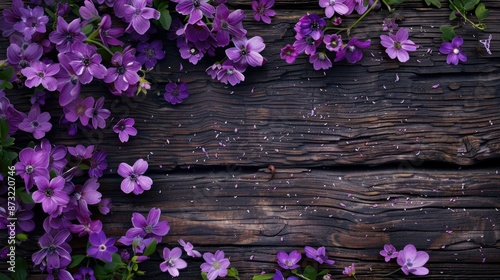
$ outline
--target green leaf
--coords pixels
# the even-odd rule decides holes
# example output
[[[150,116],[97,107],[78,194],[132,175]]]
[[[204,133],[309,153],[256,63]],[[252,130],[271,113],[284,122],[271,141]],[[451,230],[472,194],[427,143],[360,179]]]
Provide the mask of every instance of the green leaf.
[[[235,278],[238,278],[238,272],[236,268],[232,267],[228,270],[228,272],[227,276]]]
[[[19,196],[20,194],[21,200],[25,203],[29,204],[33,204],[35,203],[31,196],[31,195],[24,191],[18,191]]]
[[[438,8],[441,8],[441,2],[438,0],[425,0],[426,4],[429,6],[433,5],[434,6]]]
[[[456,11],[452,11],[450,14],[449,19],[451,21],[456,19],[457,18]]]
[[[386,5],[391,6],[389,5],[401,4],[403,0],[383,0],[383,1]]]
[[[28,273],[28,265],[26,261],[23,257],[18,257],[17,255],[16,260],[16,269],[14,273],[12,275],[14,279],[19,280],[23,280],[27,279]]]
[[[474,9],[474,7],[478,4],[480,0],[468,0],[465,4],[464,6],[463,6],[466,11],[470,11]]]
[[[7,148],[13,145],[15,140],[14,138],[8,138],[4,140],[3,140],[1,144],[3,148]]]
[[[204,280],[208,280],[208,277],[206,272],[202,272],[201,275],[202,279]]]
[[[170,14],[169,10],[165,9],[160,11],[160,16],[159,21],[163,29],[168,30],[170,29],[172,18]]]
[[[72,257],[72,261],[70,265],[69,264],[69,268],[73,268],[77,266],[84,260],[86,256],[84,255],[75,255],[73,256]]]
[[[157,242],[155,238],[153,238],[152,242],[148,244],[149,245],[145,248],[144,253],[145,256],[148,256],[152,254],[156,251],[156,248]]]
[[[273,278],[275,274],[271,274],[267,273],[269,274],[264,274],[256,275],[252,277],[252,280],[268,280]]]
[[[8,135],[9,131],[9,128],[7,120],[0,118],[0,139],[6,139]]]
[[[446,25],[444,25],[440,27],[440,30],[442,34],[442,40],[446,42],[449,41],[451,41],[456,35],[454,31],[455,27]]]
[[[304,272],[303,274],[306,278],[311,279],[316,279],[317,273],[315,269],[311,266],[307,266],[304,270]]]
[[[88,24],[84,26],[81,30],[81,32],[85,34],[85,35],[89,35],[94,29],[93,25],[92,24]]]
[[[16,234],[16,239],[22,242],[28,240],[28,235],[24,233],[18,233],[20,234]]]
[[[0,272],[0,280],[10,280],[12,279],[5,274]]]
[[[9,66],[4,69],[3,69],[1,73],[0,78],[4,80],[11,80],[14,75],[14,68],[11,66]]]
[[[477,18],[480,22],[486,19],[489,15],[489,11],[482,2],[476,7],[475,14]]]
[[[323,270],[317,274],[318,277],[321,276],[327,275],[330,271],[327,269],[325,269]]]

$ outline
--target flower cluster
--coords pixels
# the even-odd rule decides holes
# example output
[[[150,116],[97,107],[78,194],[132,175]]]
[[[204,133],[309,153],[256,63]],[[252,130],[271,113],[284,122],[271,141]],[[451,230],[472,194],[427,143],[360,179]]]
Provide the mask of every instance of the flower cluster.
[[[391,259],[396,258],[398,264],[405,275],[409,275],[410,273],[416,275],[426,275],[430,272],[424,266],[429,259],[428,253],[424,251],[418,251],[413,244],[409,244],[405,246],[403,250],[397,251],[395,247],[390,244],[384,245],[384,249],[380,251],[380,255],[384,257],[386,262],[389,262]]]

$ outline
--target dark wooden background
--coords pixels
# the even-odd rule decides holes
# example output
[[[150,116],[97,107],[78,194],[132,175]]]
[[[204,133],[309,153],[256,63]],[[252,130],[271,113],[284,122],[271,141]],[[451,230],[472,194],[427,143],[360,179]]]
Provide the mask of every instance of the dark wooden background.
[[[293,41],[293,25],[306,12],[321,12],[316,1],[278,1],[275,7],[277,14],[271,25],[253,22],[249,1],[229,1],[230,6],[248,11],[244,24],[250,36],[261,35],[267,46],[262,53],[268,60],[268,65],[245,72],[246,82],[233,87],[211,81],[204,71],[214,60],[206,59],[195,66],[181,60],[174,46],[166,41],[167,57],[150,75],[154,90],[148,95],[129,99],[112,96],[101,83],[82,88],[82,95],[104,95],[115,119],[105,130],[68,137],[63,128],[57,126],[47,135],[53,143],[94,145],[108,152],[109,169],[100,181],[102,194],[113,199],[112,213],[102,219],[107,236],[121,237],[131,225],[131,213],[137,211],[146,215],[151,207],[159,207],[172,228],[159,248],[176,246],[179,238],[192,242],[201,252],[223,249],[244,280],[263,271],[271,272],[277,268],[275,254],[279,251],[303,250],[304,246],[326,246],[328,255],[337,262],[331,267],[335,277],[341,277],[342,268],[355,262],[358,279],[376,279],[398,267],[395,261],[386,264],[379,253],[385,243],[391,243],[399,249],[410,243],[430,254],[428,279],[500,279],[500,180],[498,159],[500,152],[500,0],[483,0],[491,15],[486,22],[488,28],[484,33],[465,25],[456,32],[465,39],[463,49],[469,60],[456,66],[448,65],[438,51],[441,42],[439,26],[449,24],[446,0],[441,10],[427,7],[423,0],[408,0],[396,10],[404,19],[399,26],[410,28],[410,36],[420,47],[405,64],[390,60],[379,43],[382,19],[391,15],[387,10],[373,12],[351,34],[373,42],[362,61],[354,66],[343,62],[326,71],[314,71],[304,55],[290,66],[279,58],[280,48]],[[153,189],[139,196],[122,194],[119,187],[121,178],[115,173],[120,162],[134,163],[137,158],[147,159],[150,167],[147,173],[154,181]],[[191,96],[182,104],[173,106],[163,101],[162,92],[167,81],[178,79],[188,83]],[[122,145],[111,129],[116,120],[124,117],[135,117],[139,135]],[[6,92],[16,106],[28,111],[28,90]],[[142,268],[148,269],[148,279],[165,279],[158,267],[161,258],[157,255]],[[189,266],[178,279],[199,279],[200,260],[189,260]],[[479,41],[490,34],[494,35],[491,44],[492,56],[486,53]],[[55,98],[46,108],[56,120],[62,113]],[[266,167],[275,165],[275,175]],[[405,276],[401,273],[390,276],[395,279]],[[5,47],[0,52],[5,57]]]

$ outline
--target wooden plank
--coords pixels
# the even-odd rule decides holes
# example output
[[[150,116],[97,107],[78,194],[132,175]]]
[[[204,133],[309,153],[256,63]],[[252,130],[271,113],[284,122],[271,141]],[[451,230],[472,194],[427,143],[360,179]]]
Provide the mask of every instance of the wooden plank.
[[[103,219],[107,235],[122,236],[130,225],[131,211],[146,214],[152,206],[162,209],[162,218],[169,221],[171,230],[163,241],[165,246],[174,247],[180,237],[208,251],[218,248],[226,250],[246,280],[263,269],[268,271],[275,268],[275,255],[278,250],[303,250],[303,246],[326,246],[330,256],[339,263],[333,267],[336,272],[352,262],[358,263],[360,276],[376,277],[390,271],[394,264],[385,264],[378,252],[384,244],[391,243],[400,249],[409,242],[430,253],[431,259],[428,266],[431,270],[430,277],[466,277],[486,268],[493,268],[484,275],[500,278],[499,222],[500,192],[496,183],[500,178],[497,169],[445,170],[412,170],[402,169],[378,169],[363,171],[339,170],[277,169],[273,176],[266,170],[228,170],[172,172],[152,175],[154,182],[153,189],[141,195],[139,200],[132,196],[125,196],[118,190],[119,180],[108,177],[101,180],[104,195],[113,198],[113,214]],[[199,261],[180,279],[194,279]],[[455,263],[464,263],[462,267],[452,268]],[[249,261],[251,254],[255,259]]]
[[[292,27],[304,11],[296,9],[297,2],[288,8],[285,1],[278,5],[279,11],[272,25],[250,23],[250,18],[246,19],[249,36],[262,35],[267,45],[263,53],[268,58],[268,64],[258,69],[247,69],[245,83],[232,88],[208,79],[204,71],[214,60],[207,59],[195,66],[180,60],[175,46],[167,44],[167,57],[150,75],[153,82],[152,94],[131,99],[122,99],[111,96],[101,84],[83,89],[82,96],[87,96],[97,91],[104,93],[115,118],[132,117],[136,119],[139,136],[122,146],[111,129],[112,122],[105,131],[80,134],[77,139],[66,136],[62,130],[50,132],[49,136],[63,143],[76,142],[100,145],[116,156],[112,159],[111,166],[117,166],[120,161],[129,160],[129,154],[150,158],[151,166],[172,169],[179,167],[236,165],[262,167],[272,164],[277,166],[372,165],[398,162],[402,160],[431,161],[468,165],[500,157],[500,118],[497,112],[500,97],[497,93],[500,89],[499,61],[500,53],[500,9],[498,1],[483,1],[491,11],[486,34],[465,26],[457,32],[465,39],[464,50],[468,56],[468,61],[457,66],[446,65],[445,56],[438,54],[437,48],[441,42],[438,26],[447,23],[447,9],[426,9],[420,0],[411,0],[397,10],[406,18],[400,25],[411,28],[411,36],[421,47],[406,65],[390,61],[379,44],[380,22],[390,14],[386,11],[374,12],[353,34],[365,39],[370,38],[373,43],[361,63],[354,65],[339,63],[327,71],[315,71],[302,55],[295,64],[288,65],[278,57],[280,48],[293,41]],[[189,83],[191,95],[182,105],[172,106],[164,101],[161,94],[166,82],[179,79]],[[486,38],[489,33],[493,34],[492,49],[493,55],[487,56],[477,40]],[[62,110],[53,105],[51,112],[54,118],[60,118]],[[27,97],[11,96],[15,103],[26,103]],[[432,55],[427,52],[428,47],[433,49]],[[181,62],[184,70],[178,70]]]

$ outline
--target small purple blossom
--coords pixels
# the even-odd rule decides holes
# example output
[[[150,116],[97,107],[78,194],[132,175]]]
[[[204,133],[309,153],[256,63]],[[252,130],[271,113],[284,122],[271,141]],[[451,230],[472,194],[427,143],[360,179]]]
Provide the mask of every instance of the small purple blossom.
[[[89,0],[85,0],[84,3],[84,5],[79,8],[79,13],[81,17],[85,20],[92,21],[99,18],[99,13],[96,8],[93,2]]]
[[[68,24],[60,15],[57,20],[56,30],[52,31],[49,35],[49,40],[56,45],[56,49],[61,53],[70,51],[71,47],[74,42],[81,42],[86,39],[85,34],[81,32],[81,24],[79,18],[75,19]]]
[[[92,268],[88,267],[80,267],[79,271],[74,275],[73,276],[75,280],[96,280],[96,278],[94,275],[94,271]]]
[[[385,262],[389,262],[392,258],[397,258],[399,253],[396,249],[392,244],[385,244],[384,247],[384,249],[380,251],[380,255],[385,257]]]
[[[183,248],[187,255],[194,258],[200,257],[202,256],[200,252],[196,250],[194,250],[194,246],[189,242],[185,242],[184,240],[180,239],[179,238],[178,242]]]
[[[160,268],[163,272],[167,272],[168,271],[171,276],[175,277],[179,276],[179,269],[183,269],[187,267],[187,262],[180,258],[182,254],[182,250],[180,248],[176,247],[171,250],[167,248],[163,248],[163,257],[164,261],[160,263]]]
[[[341,35],[331,34],[327,34],[329,35],[325,35],[323,39],[323,42],[328,50],[334,52],[336,52],[340,50],[343,44],[342,40]]]
[[[105,120],[111,115],[111,112],[107,109],[103,108],[104,102],[104,97],[100,97],[95,103],[94,107],[92,108],[88,108],[85,112],[86,117],[88,117],[91,121],[92,125],[95,129],[99,128],[103,128],[107,125]],[[93,101],[93,97],[89,97],[92,98],[92,103]]]
[[[329,18],[330,18],[336,13],[340,15],[343,15],[349,12],[349,7],[344,4],[345,0],[319,0],[319,6],[323,8],[325,8],[325,15]]]
[[[106,215],[109,213],[110,213],[112,206],[112,202],[110,198],[103,198],[105,199],[101,199],[100,203],[98,205],[99,212],[104,215]]]
[[[328,259],[326,255],[326,250],[324,246],[320,247],[317,249],[311,248],[313,247],[306,246],[305,248],[305,252],[307,257],[313,259],[319,263],[321,264],[325,263],[331,265],[335,263],[335,261],[333,260]]]
[[[395,18],[385,18],[382,25],[382,30],[384,31],[388,31],[392,33],[393,31],[397,29],[398,25],[396,22]]]
[[[129,136],[136,136],[137,134],[137,130],[133,127],[136,121],[132,118],[126,118],[118,121],[118,123],[114,126],[113,127],[113,131],[119,135],[119,138],[122,143],[126,142],[129,140]]]
[[[94,153],[94,145],[90,145],[87,147],[84,146],[80,144],[79,144],[74,147],[68,147],[68,152],[77,159],[80,160],[90,159],[92,156],[93,151]]]
[[[43,54],[43,50],[42,46],[36,43],[31,43],[26,46],[20,46],[12,42],[7,49],[7,57],[9,64],[15,67],[16,72],[29,66],[32,61],[38,61]]]
[[[65,53],[69,62],[69,64],[72,68],[77,76],[79,81],[83,84],[87,84],[91,82],[93,78],[102,79],[106,76],[107,70],[105,66],[101,64],[102,58],[100,54],[98,54],[95,47],[91,45],[80,42],[76,42],[72,44],[72,48],[71,52]]]
[[[336,62],[346,59],[348,63],[355,63],[359,61],[363,58],[363,50],[371,46],[371,42],[369,39],[365,41],[360,41],[357,37],[353,37],[351,40],[336,53],[336,58],[333,60]]]
[[[88,123],[90,118],[86,116],[85,112],[94,106],[94,101],[93,97],[88,97],[83,100],[79,97],[77,97],[67,105],[62,108],[65,113],[65,117],[68,121],[72,122],[76,122],[78,119],[85,127]]]
[[[49,91],[53,91],[57,89],[57,80],[53,76],[59,72],[60,68],[59,64],[56,63],[48,65],[40,61],[32,61],[29,66],[21,70],[21,73],[28,79],[25,81],[25,85],[30,88],[36,87],[40,85],[40,84]]]
[[[18,126],[20,130],[30,133],[32,133],[35,139],[40,139],[44,137],[46,133],[50,131],[53,125],[49,122],[51,117],[47,111],[42,113],[38,104],[36,104],[31,107],[30,111],[27,116]]]
[[[150,43],[139,43],[137,47],[138,54],[137,57],[137,61],[142,64],[148,69],[152,68],[156,65],[158,60],[162,60],[165,56],[165,52],[162,50],[163,46],[162,42],[160,40],[156,40]]]
[[[228,83],[232,85],[233,86],[245,80],[245,76],[237,69],[232,65],[223,65],[219,71],[217,73],[217,78],[221,83],[228,84]]]
[[[14,29],[22,34],[24,34],[24,38],[26,41],[30,41],[32,37],[36,32],[41,33],[46,33],[46,25],[48,22],[48,17],[44,15],[44,11],[42,7],[36,5],[33,9],[29,7],[25,8],[19,8],[20,14],[20,18],[21,20],[14,24],[13,27]]]
[[[215,9],[212,5],[208,4],[209,0],[177,0],[173,2],[177,2],[176,11],[183,15],[189,16],[188,23],[193,24],[202,19],[203,15],[208,18],[213,18],[215,13]]]
[[[177,104],[182,103],[183,99],[187,98],[189,95],[188,87],[187,84],[182,82],[178,83],[173,82],[169,82],[165,87],[164,99],[173,105]]]
[[[40,151],[36,151],[32,148],[24,148],[19,154],[19,162],[16,163],[15,166],[17,174],[24,180],[26,189],[29,192],[32,187],[34,183],[34,177],[42,177],[49,178],[49,172],[48,168],[49,164],[49,154],[42,150]]]
[[[409,34],[407,28],[400,28],[395,35],[391,33],[388,35],[381,35],[380,37],[382,46],[386,47],[386,52],[392,60],[396,58],[403,63],[409,60],[409,56],[408,52],[416,51],[418,47],[414,42],[408,39]]]
[[[225,277],[227,274],[227,268],[229,267],[230,263],[229,259],[224,258],[224,252],[221,250],[217,250],[214,254],[207,252],[202,255],[205,261],[200,267],[202,272],[206,272],[209,280],[213,280],[219,277]]]
[[[275,0],[254,0],[251,5],[254,12],[254,19],[257,21],[261,21],[267,24],[271,24],[271,17],[275,16],[276,12],[275,11],[271,9],[274,5],[275,4]]]
[[[40,237],[38,243],[41,248],[42,249],[32,254],[32,260],[35,265],[39,265],[43,262],[46,267],[51,269],[61,267],[61,263],[67,261],[71,262],[71,258],[70,254],[72,250],[71,249],[70,245],[66,242],[70,236],[70,232],[66,230],[61,230],[54,233],[54,235],[48,232]]]
[[[138,159],[133,166],[128,165],[128,164],[123,162],[119,164],[118,170],[118,174],[124,178],[121,184],[121,190],[127,194],[132,192],[137,195],[142,193],[146,190],[150,189],[153,182],[150,177],[142,175],[146,172],[148,167],[148,163],[142,159]]]
[[[326,25],[326,21],[322,18],[320,17],[316,14],[309,14],[307,15],[302,17],[299,21],[299,32],[301,36],[305,37],[309,35],[310,35],[312,39],[317,40],[319,40],[323,35],[323,29]]]
[[[453,38],[451,44],[450,42],[446,42],[442,43],[441,48],[440,46],[439,52],[443,54],[447,54],[447,58],[446,61],[449,65],[450,64],[458,65],[459,61],[466,62],[467,60],[467,56],[462,52],[461,47],[463,43],[463,38],[459,37],[454,37],[456,38]]]
[[[104,82],[109,83],[113,83],[116,90],[121,91],[125,91],[132,85],[136,85],[139,81],[139,76],[137,72],[141,69],[141,64],[136,61],[135,54],[135,49],[127,47],[121,52],[116,52],[113,56],[111,61],[114,67],[108,68],[106,76],[104,78]]]
[[[492,38],[492,34],[490,34],[488,38],[483,40],[479,40],[480,43],[484,46],[486,50],[489,55],[492,55],[492,53],[490,49],[490,45]]]
[[[276,270],[275,273],[275,274],[272,279],[273,280],[285,280],[285,279],[285,278],[280,270]],[[289,276],[288,278],[287,276],[286,280],[300,280],[297,277],[293,276]]]
[[[120,37],[124,34],[124,29],[120,27],[111,27],[112,23],[112,21],[110,15],[106,14],[102,16],[99,26],[99,35],[103,44],[106,46],[112,45],[113,46],[121,46],[124,44],[121,40],[116,39]]]
[[[111,254],[116,253],[119,249],[114,245],[115,239],[113,238],[107,238],[103,230],[98,233],[94,233],[90,234],[89,239],[90,246],[87,250],[87,254],[93,257],[104,261],[111,262],[112,258]]]
[[[289,269],[289,270],[298,268],[299,266],[297,263],[301,260],[302,256],[298,251],[294,250],[288,254],[286,252],[282,251],[278,252],[277,255],[277,261],[280,267],[284,269]]]
[[[355,276],[356,271],[355,266],[354,262],[353,264],[352,262],[351,266],[349,266],[345,267],[342,273],[345,275],[350,276]]]
[[[401,266],[402,271],[407,275],[411,274],[418,275],[427,275],[430,271],[424,267],[425,263],[429,260],[429,255],[424,251],[417,251],[414,245],[409,244],[404,247],[404,249],[398,252],[397,263]]]
[[[85,216],[89,214],[80,213],[77,213],[77,217],[76,217],[79,223],[77,224],[72,224],[66,227],[74,234],[77,234],[78,237],[82,237],[93,233],[97,233],[101,231],[103,226],[101,221],[99,220],[91,220],[90,216]]]
[[[107,154],[105,150],[100,150],[93,153],[91,158],[89,162],[89,168],[88,175],[91,177],[99,178],[103,176],[104,169],[105,171],[108,166],[106,158]]]
[[[280,58],[285,60],[288,64],[293,63],[298,55],[298,53],[295,48],[295,47],[289,44],[286,45],[286,46],[282,48],[280,54]]]
[[[44,211],[48,214],[52,216],[57,216],[62,212],[62,208],[66,207],[70,200],[68,194],[64,191],[65,183],[65,178],[58,176],[49,181],[46,177],[42,176],[36,176],[34,180],[38,188],[32,195],[33,200],[37,203],[41,203]]]
[[[98,204],[101,200],[102,194],[98,191],[97,191],[100,185],[95,177],[94,178],[90,178],[82,185],[77,185],[75,188],[75,192],[73,196],[74,201],[78,204],[78,213],[82,215],[83,214],[87,214],[89,217],[91,213],[88,208],[88,205],[93,205]]]
[[[131,0],[131,4],[125,4],[123,10],[123,14],[126,22],[130,23],[126,30],[129,31],[133,28],[138,34],[142,35],[146,33],[150,28],[150,19],[154,19],[158,20],[160,17],[160,12],[150,7],[146,7],[147,3],[147,0]]]
[[[136,212],[132,214],[132,223],[134,227],[129,229],[126,234],[126,236],[140,236],[144,238],[155,238],[159,244],[161,241],[163,236],[164,236],[169,232],[170,228],[167,221],[159,221],[161,214],[161,210],[157,208],[152,208],[149,212],[146,219],[142,214]]]
[[[309,62],[313,64],[313,68],[316,70],[320,70],[321,69],[326,70],[332,67],[332,63],[331,61],[326,54],[327,53],[321,52],[317,52],[309,57]]]
[[[217,7],[213,24],[213,31],[216,31],[216,38],[218,46],[225,46],[229,44],[230,40],[230,35],[234,37],[239,38],[246,36],[247,31],[243,28],[242,21],[245,17],[244,11],[240,9],[230,12],[226,5],[222,4]]]
[[[228,58],[234,62],[236,66],[240,69],[244,69],[248,65],[255,67],[262,66],[264,62],[264,57],[259,53],[266,47],[261,36],[255,36],[250,39],[245,38],[247,37],[239,38],[233,38],[233,42],[235,47],[230,48],[225,51]]]

